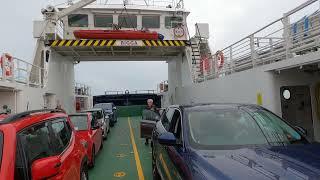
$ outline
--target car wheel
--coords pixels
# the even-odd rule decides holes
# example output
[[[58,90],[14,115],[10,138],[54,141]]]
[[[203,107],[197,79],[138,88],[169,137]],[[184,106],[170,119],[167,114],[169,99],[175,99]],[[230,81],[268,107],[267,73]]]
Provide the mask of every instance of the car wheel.
[[[95,166],[95,148],[93,147],[92,151],[91,164],[90,164],[90,168],[93,168]],[[93,145],[94,146],[94,145]]]
[[[86,165],[83,165],[82,169],[81,170],[80,176],[80,180],[89,180],[88,169]]]
[[[103,149],[104,143],[103,144],[103,139],[101,139],[101,142],[100,149]]]
[[[103,134],[103,140],[107,140],[107,133],[106,129],[104,129]]]
[[[158,172],[156,165],[156,158],[155,160],[153,149],[152,150],[152,168],[153,180],[161,180],[161,178]]]

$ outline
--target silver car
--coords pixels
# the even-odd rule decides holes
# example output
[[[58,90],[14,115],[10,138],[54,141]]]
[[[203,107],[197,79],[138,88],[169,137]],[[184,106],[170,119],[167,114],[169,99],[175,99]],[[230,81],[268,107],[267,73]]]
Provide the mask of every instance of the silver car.
[[[84,112],[91,112],[93,117],[94,118],[95,118],[101,123],[101,127],[103,131],[103,139],[105,140],[107,139],[107,135],[110,131],[110,119],[108,115],[106,114],[105,113],[103,109],[101,108],[93,108],[95,109],[91,109]]]

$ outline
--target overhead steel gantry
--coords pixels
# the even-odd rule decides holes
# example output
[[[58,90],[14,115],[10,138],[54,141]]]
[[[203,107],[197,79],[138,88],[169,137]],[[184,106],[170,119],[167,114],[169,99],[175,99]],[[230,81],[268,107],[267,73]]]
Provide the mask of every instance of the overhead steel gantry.
[[[59,54],[63,56],[68,56],[75,57],[79,58],[79,60],[92,57],[92,58],[101,57],[139,57],[148,58],[153,57],[153,58],[157,57],[159,58],[176,56],[184,52],[186,46],[190,45],[189,41],[181,40],[56,40],[50,42],[49,46]]]

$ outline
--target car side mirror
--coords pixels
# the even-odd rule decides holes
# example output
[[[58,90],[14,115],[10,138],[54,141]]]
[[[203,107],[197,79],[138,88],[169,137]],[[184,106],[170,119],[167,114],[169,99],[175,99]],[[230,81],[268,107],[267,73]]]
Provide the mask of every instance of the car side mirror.
[[[297,130],[301,133],[305,135],[307,135],[307,130],[300,126],[295,126],[296,130]]]
[[[161,120],[161,117],[160,116],[156,116],[155,119],[156,123],[157,122]]]
[[[59,174],[59,171],[61,166],[61,162],[59,157],[57,156],[52,156],[54,157],[50,157],[37,160],[36,161],[32,163],[31,171],[33,180],[39,180],[44,179],[51,178]]]
[[[161,134],[158,138],[158,142],[163,145],[172,146],[178,145],[177,142],[177,140],[174,134],[169,132],[168,132]]]
[[[159,112],[160,115],[162,115],[165,110],[166,109],[160,109]]]

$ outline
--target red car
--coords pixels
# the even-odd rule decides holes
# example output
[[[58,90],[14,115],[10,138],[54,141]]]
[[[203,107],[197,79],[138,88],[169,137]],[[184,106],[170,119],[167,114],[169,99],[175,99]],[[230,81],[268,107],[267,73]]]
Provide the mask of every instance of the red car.
[[[89,161],[89,165],[90,167],[94,167],[95,163],[95,157],[99,151],[99,150],[103,148],[103,135],[102,124],[99,123],[99,121],[93,118],[92,113],[88,112],[86,113],[81,113],[69,115],[70,119],[72,122],[75,128],[77,134],[83,141],[87,142],[88,146],[87,147],[87,154]]]
[[[88,167],[87,169],[88,160],[85,148],[86,143],[81,141],[79,137],[78,138],[69,119],[66,114],[56,110],[38,110],[34,111],[29,111],[9,116],[1,121],[0,122],[0,180],[38,180],[42,179],[59,180],[88,180]]]
[[[0,121],[6,118],[8,115],[4,114],[0,114]]]

